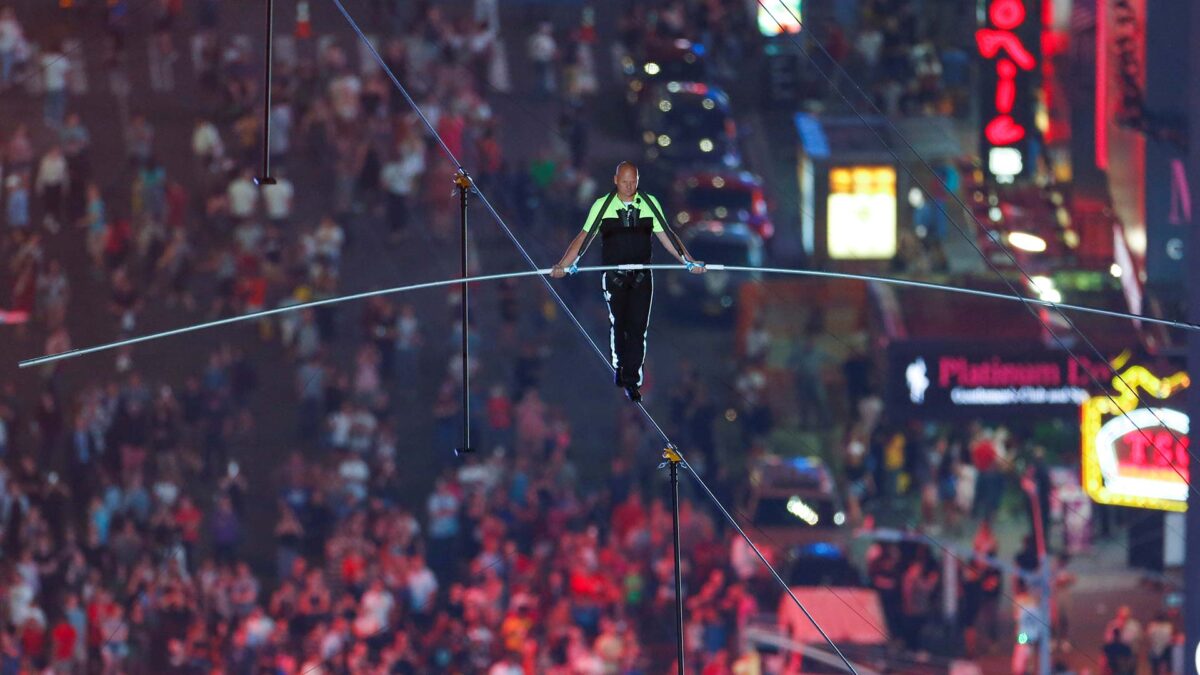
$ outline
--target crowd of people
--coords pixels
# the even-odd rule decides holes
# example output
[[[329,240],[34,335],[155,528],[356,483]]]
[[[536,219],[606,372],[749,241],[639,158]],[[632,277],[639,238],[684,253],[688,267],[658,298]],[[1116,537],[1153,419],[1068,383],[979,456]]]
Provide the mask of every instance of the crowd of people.
[[[0,631],[0,671],[87,672],[639,672],[673,657],[670,515],[660,498],[645,501],[632,467],[645,438],[632,431],[602,486],[585,485],[570,457],[571,425],[541,391],[544,348],[528,344],[510,367],[472,361],[485,380],[476,410],[486,452],[443,470],[427,499],[413,498],[399,453],[410,449],[396,401],[415,392],[409,384],[431,358],[449,365],[431,408],[435,442],[449,447],[458,430],[460,363],[452,357],[460,324],[438,341],[410,304],[377,298],[362,306],[356,331],[332,308],[288,313],[232,335],[178,381],[123,348],[84,383],[55,365],[42,370],[36,400],[26,400],[9,385],[0,408],[0,446],[7,461],[0,482],[5,630]],[[103,9],[108,34],[104,62],[110,92],[117,98],[125,158],[96,157],[89,127],[100,122],[66,86],[83,63],[55,46],[37,63],[7,48],[32,44],[11,8],[0,19],[6,92],[43,103],[44,119],[4,122],[4,254],[17,330],[48,354],[72,347],[72,298],[106,298],[107,326],[88,335],[129,336],[145,330],[147,308],[181,320],[221,317],[336,295],[351,245],[367,218],[383,225],[392,243],[450,238],[451,203],[426,197],[449,168],[379,69],[362,66],[337,42],[282,55],[275,69],[270,150],[276,186],[254,186],[261,122],[259,74],[245,45],[220,39],[221,5],[204,2],[192,16],[177,2],[154,3],[149,85],[160,94],[192,87],[201,106],[191,124],[154,120],[139,110],[131,50],[141,34],[123,1]],[[565,182],[587,188],[584,133],[568,99],[561,146],[527,164],[509,168],[502,160],[486,92],[506,86],[491,60],[497,26],[427,8],[381,49],[456,155],[477,167],[476,181],[500,186],[505,205],[545,199]],[[688,656],[714,674],[757,661],[733,637],[770,594],[748,551],[687,500],[681,517],[687,544]],[[237,452],[264,422],[250,411],[272,404],[260,399],[262,374],[247,353],[271,343],[294,370],[295,430],[270,428],[311,451],[291,453],[272,478],[278,501],[272,564],[251,566],[268,533],[251,530],[252,494]],[[318,212],[300,212],[302,162],[331,167],[332,185]],[[524,314],[512,286],[498,291],[501,343],[515,349]],[[189,147],[191,158],[161,157],[167,147]],[[67,269],[60,257],[87,261],[88,267]]]
[[[407,299],[374,298],[350,310],[316,307],[263,320],[206,349],[181,378],[122,348],[86,379],[52,364],[39,371],[32,395],[0,388],[0,618],[0,672],[342,672],[641,673],[672,663],[674,584],[664,483],[637,469],[658,442],[630,407],[619,413],[619,438],[603,479],[581,475],[570,418],[545,384],[553,304],[505,282],[494,291],[496,326],[457,324],[458,290],[446,293],[446,317],[423,316]],[[30,350],[53,354],[76,346],[72,333],[107,339],[144,332],[150,312],[179,323],[334,297],[365,249],[378,245],[436,247],[454,237],[454,201],[443,198],[452,168],[382,72],[345,40],[321,41],[297,25],[295,49],[280,49],[274,74],[269,152],[277,184],[260,188],[254,182],[262,135],[261,74],[250,46],[222,37],[223,5],[154,0],[148,32],[134,21],[129,1],[99,7],[108,40],[91,70],[60,44],[33,41],[13,8],[0,9],[0,92],[37,107],[40,117],[0,120],[5,322]],[[511,160],[501,149],[492,98],[514,89],[495,2],[456,17],[429,2],[401,22],[396,3],[378,2],[371,11],[397,27],[379,50],[474,179],[554,251],[601,187],[589,173],[587,102],[597,94],[594,13],[587,8],[574,26],[540,25],[527,40],[507,43],[535,66],[529,95],[551,101],[553,132],[547,148]],[[997,640],[1005,587],[1021,609],[1037,599],[984,559],[998,553],[990,528],[1017,473],[1045,483],[1045,459],[1033,449],[1020,461],[1005,436],[978,426],[957,432],[888,426],[864,378],[847,371],[845,407],[820,386],[831,364],[810,339],[795,354],[797,400],[814,425],[846,408],[854,413],[840,459],[851,525],[872,524],[871,515],[914,500],[924,526],[951,531],[978,522],[973,557],[961,567],[960,615],[968,655]],[[738,639],[747,622],[778,607],[779,590],[749,548],[703,504],[684,498],[686,657],[707,675],[759,672],[765,658]],[[760,456],[775,425],[765,364],[772,338],[759,326],[727,391],[715,391],[686,363],[666,397],[673,432],[724,503],[735,503],[740,465],[719,453],[713,421],[737,419],[748,457]],[[867,75],[888,112],[928,112],[957,106],[956,55],[918,38],[910,3],[878,0],[852,22],[855,39],[829,37],[831,55]],[[711,46],[715,76],[731,79],[754,31],[740,2],[670,2],[625,13],[613,61],[653,39],[687,37]],[[930,649],[942,571],[925,548],[874,546],[861,576],[880,593],[891,633],[913,650]],[[474,456],[433,462],[436,480],[418,489],[404,459],[419,445],[454,448],[460,435],[462,365],[456,350],[464,329],[472,346]],[[107,115],[80,104],[79,81],[88,72],[115,99],[124,157],[99,157],[94,149]],[[270,475],[253,486],[239,451],[261,432],[295,445]],[[154,119],[141,110],[138,96],[183,91],[199,102],[190,119]],[[265,374],[252,356],[265,346],[290,373],[286,400],[264,400]],[[79,326],[71,311],[98,297],[98,326]],[[130,73],[146,37],[149,93]],[[252,515],[264,498],[275,502],[270,533]],[[411,383],[427,375],[439,383],[427,402]],[[1150,659],[1162,651],[1160,629],[1148,640]],[[428,425],[431,438],[415,440],[412,425]],[[1119,642],[1141,640],[1122,624]],[[786,552],[757,542],[772,560]],[[1019,610],[1012,622],[1032,630]]]
[[[964,116],[969,113],[971,41],[969,37],[975,18],[964,8],[940,10],[936,16],[921,16],[920,3],[912,0],[866,0],[833,9],[833,16],[816,29],[825,49],[820,51],[821,67],[827,70],[836,87],[850,86],[847,77],[860,84],[870,95],[875,106],[889,116],[933,115]],[[835,91],[825,91],[825,104],[840,110],[846,105]],[[853,105],[862,105],[851,97]]]

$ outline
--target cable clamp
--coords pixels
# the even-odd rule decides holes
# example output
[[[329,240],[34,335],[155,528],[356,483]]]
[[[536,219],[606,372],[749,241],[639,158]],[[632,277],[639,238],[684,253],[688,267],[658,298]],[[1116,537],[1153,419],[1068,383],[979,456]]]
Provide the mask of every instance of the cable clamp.
[[[679,464],[683,462],[683,457],[679,454],[677,446],[669,443],[663,450],[662,459],[667,460],[660,464],[658,468],[661,469],[671,464]]]

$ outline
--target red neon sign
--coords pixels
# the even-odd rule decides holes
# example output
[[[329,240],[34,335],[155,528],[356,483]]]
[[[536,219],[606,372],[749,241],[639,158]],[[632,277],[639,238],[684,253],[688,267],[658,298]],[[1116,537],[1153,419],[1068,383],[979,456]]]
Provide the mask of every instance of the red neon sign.
[[[1124,473],[1149,475],[1162,474],[1169,480],[1177,479],[1172,465],[1186,476],[1187,468],[1189,436],[1175,433],[1162,427],[1147,429],[1143,428],[1126,433],[1114,445],[1120,468]]]
[[[1037,65],[1037,59],[1025,46],[1015,31],[1025,22],[1027,15],[1025,0],[992,0],[987,14],[992,27],[978,29],[976,33],[976,40],[979,52],[983,58],[996,61],[997,81],[994,96],[995,115],[985,125],[985,137],[992,146],[1006,146],[1015,144],[1026,137],[1028,131],[1012,116],[1017,100],[1017,77],[1020,71],[1033,71]]]

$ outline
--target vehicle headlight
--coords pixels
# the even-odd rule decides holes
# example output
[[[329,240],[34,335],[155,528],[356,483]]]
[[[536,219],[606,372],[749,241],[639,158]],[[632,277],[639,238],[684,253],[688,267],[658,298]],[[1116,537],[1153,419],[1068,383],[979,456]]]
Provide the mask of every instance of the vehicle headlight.
[[[1009,244],[1013,247],[1026,252],[1039,253],[1046,251],[1047,247],[1047,243],[1042,237],[1026,232],[1014,231],[1008,233],[1006,238]]]

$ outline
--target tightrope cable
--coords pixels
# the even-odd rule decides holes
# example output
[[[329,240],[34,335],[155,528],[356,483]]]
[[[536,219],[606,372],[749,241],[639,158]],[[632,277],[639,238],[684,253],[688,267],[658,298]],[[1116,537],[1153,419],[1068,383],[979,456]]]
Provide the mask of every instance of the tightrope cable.
[[[551,272],[551,267],[532,270],[452,278],[373,290],[277,307],[100,344],[94,346],[45,355],[20,361],[18,365],[22,368],[32,367],[173,336],[310,308],[414,291],[466,283],[484,282],[523,277],[548,276]],[[817,270],[708,264],[707,268],[713,272],[759,273],[861,281],[976,296],[995,300],[1020,301],[1017,297],[1004,293],[884,276]],[[645,265],[587,266],[578,268],[578,272],[595,272],[641,270],[671,270],[686,271],[685,266],[677,264],[651,264]],[[1092,307],[1057,303],[1058,308],[1122,318],[1131,318],[1127,313],[1100,309]],[[1045,301],[1028,299],[1032,304],[1049,304]]]

